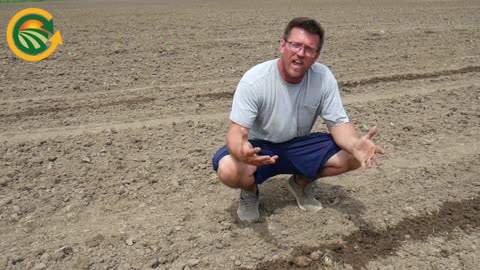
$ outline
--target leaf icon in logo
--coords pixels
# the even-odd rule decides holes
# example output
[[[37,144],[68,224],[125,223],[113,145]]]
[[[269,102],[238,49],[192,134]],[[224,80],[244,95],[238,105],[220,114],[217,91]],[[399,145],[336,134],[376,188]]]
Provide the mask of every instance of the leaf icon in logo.
[[[48,40],[48,32],[42,29],[43,23],[37,20],[28,20],[20,26],[18,33],[18,39],[25,50],[31,54],[35,54],[43,51],[47,48],[46,44]]]
[[[19,32],[19,39],[22,45],[30,50],[39,50],[43,51],[44,50],[46,46],[46,42],[48,41],[48,34],[47,34],[40,30],[36,29],[27,29]]]

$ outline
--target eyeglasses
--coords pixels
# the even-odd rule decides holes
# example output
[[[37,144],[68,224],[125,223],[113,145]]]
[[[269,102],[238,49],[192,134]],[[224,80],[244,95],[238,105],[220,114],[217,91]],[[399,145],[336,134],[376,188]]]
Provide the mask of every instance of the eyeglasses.
[[[291,51],[295,52],[299,52],[302,48],[305,50],[305,54],[310,57],[316,56],[318,52],[319,51],[311,47],[303,45],[303,44],[296,42],[285,41],[289,46]]]

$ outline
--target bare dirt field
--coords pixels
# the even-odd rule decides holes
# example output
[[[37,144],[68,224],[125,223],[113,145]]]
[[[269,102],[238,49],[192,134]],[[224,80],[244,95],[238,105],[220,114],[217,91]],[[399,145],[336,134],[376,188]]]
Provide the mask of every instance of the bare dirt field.
[[[292,1],[199,1],[191,0],[145,1],[113,1],[75,1],[0,5],[0,269],[376,269],[478,269],[480,258],[480,5],[479,0],[439,1]],[[383,167],[365,172],[357,171],[337,177],[320,179],[316,194],[326,208],[316,213],[301,212],[286,188],[286,176],[277,176],[261,186],[261,223],[245,224],[237,220],[238,192],[220,184],[211,168],[211,157],[224,143],[232,97],[238,80],[253,65],[279,56],[278,41],[285,25],[292,17],[313,16],[323,23],[328,35],[320,61],[331,67],[338,80],[347,111],[358,130],[363,133],[375,124],[381,129],[375,141],[386,149]],[[5,30],[9,20],[18,11],[27,7],[45,8],[54,16],[56,29],[61,31],[64,43],[51,57],[36,63],[25,62],[12,54],[6,45]],[[324,130],[320,121],[316,129]]]

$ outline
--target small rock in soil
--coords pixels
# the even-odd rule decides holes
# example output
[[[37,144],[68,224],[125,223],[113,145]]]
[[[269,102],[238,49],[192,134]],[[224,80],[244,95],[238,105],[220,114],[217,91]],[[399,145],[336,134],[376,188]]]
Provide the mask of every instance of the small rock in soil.
[[[35,255],[40,256],[45,253],[45,249],[43,248],[39,248],[35,250]]]
[[[330,255],[326,254],[322,257],[322,263],[325,267],[330,268],[332,268],[334,264],[333,260]]]
[[[61,248],[57,250],[56,250],[53,256],[53,259],[57,261],[63,259],[69,255],[72,255],[73,253],[73,248],[72,248],[68,246],[65,246]]]
[[[42,270],[47,268],[45,267],[47,267],[45,263],[38,263],[34,265],[32,269],[33,270]]]
[[[128,246],[132,246],[135,242],[135,240],[134,239],[130,237],[130,239],[129,237],[126,241],[126,243]]]
[[[42,254],[40,258],[41,261],[46,262],[50,260],[51,258],[51,256],[46,252]]]
[[[157,259],[159,258],[153,258],[155,259],[150,260],[148,264],[151,268],[157,268],[160,264],[159,260]]]
[[[18,222],[20,219],[19,215],[15,213],[11,215],[11,221],[14,222]]]
[[[84,163],[92,163],[91,159],[87,156],[83,156],[81,160],[83,164]]]
[[[12,212],[15,214],[20,214],[21,210],[19,206],[15,205],[13,205],[12,208]]]
[[[310,265],[312,261],[313,260],[306,256],[299,256],[294,259],[295,266],[296,264],[299,267],[306,267]]]
[[[91,248],[95,247],[101,244],[101,242],[105,239],[103,235],[101,234],[97,234],[97,235],[90,239],[86,241],[86,245]]]
[[[318,260],[320,259],[322,255],[319,251],[314,251],[316,252],[312,252],[310,255],[310,258],[313,260]]]
[[[10,198],[4,198],[6,199],[2,199],[0,202],[0,207],[11,203],[12,201],[12,199]]]
[[[19,263],[20,262],[24,261],[24,258],[20,256],[16,256],[12,258],[12,263],[15,264]]]
[[[189,259],[187,262],[188,265],[192,267],[198,265],[200,261],[197,259]]]

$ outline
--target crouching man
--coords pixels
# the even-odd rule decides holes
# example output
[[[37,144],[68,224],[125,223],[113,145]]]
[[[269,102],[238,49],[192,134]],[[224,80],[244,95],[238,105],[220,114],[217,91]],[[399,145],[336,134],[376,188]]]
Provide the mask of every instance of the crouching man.
[[[259,220],[259,203],[257,186],[273,176],[280,174],[291,174],[288,183],[288,189],[296,199],[298,205],[302,210],[317,211],[323,207],[314,196],[315,180],[322,177],[338,175],[360,167],[369,168],[374,164],[379,165],[378,154],[384,154],[383,150],[374,144],[372,140],[378,129],[374,127],[363,137],[358,136],[343,107],[336,79],[326,66],[317,62],[324,40],[324,30],[318,22],[312,19],[303,17],[290,20],[279,43],[280,57],[257,65],[246,72],[238,84],[233,100],[226,145],[219,149],[213,157],[213,166],[221,182],[229,187],[240,189],[240,202],[237,214],[241,221],[253,222]],[[318,116],[322,118],[330,133],[310,133]]]

